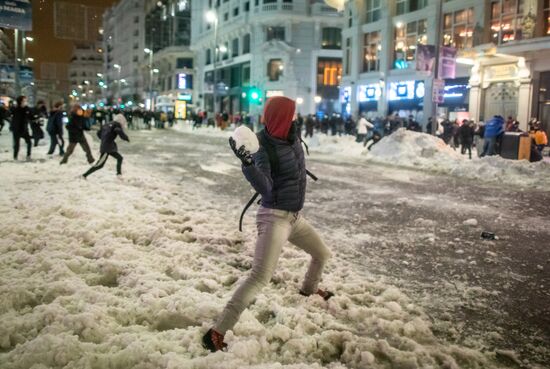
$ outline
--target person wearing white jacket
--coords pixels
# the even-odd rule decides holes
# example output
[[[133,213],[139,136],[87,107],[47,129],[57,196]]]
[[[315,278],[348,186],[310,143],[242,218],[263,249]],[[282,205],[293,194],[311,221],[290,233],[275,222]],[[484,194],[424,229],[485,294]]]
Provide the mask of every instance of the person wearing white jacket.
[[[374,125],[370,122],[362,115],[357,124],[357,131],[356,142],[364,142],[367,137],[368,131],[373,129]]]

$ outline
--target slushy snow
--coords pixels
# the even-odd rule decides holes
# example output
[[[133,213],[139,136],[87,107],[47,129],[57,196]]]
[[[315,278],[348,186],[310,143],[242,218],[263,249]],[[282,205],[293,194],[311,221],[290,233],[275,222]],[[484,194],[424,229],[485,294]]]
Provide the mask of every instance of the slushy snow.
[[[462,347],[439,340],[432,332],[430,319],[423,310],[397,288],[345,261],[345,249],[336,243],[333,247],[334,256],[325,272],[323,286],[338,293],[328,303],[317,296],[305,298],[297,293],[309,260],[307,255],[290,245],[286,245],[271,283],[258,295],[254,304],[244,312],[235,329],[227,333],[228,351],[211,354],[201,347],[201,337],[217,317],[235,289],[251,267],[254,249],[255,231],[250,218],[244,234],[237,232],[235,224],[241,204],[222,202],[206,190],[184,182],[177,184],[158,174],[124,163],[124,181],[115,179],[113,162],[109,161],[104,168],[86,181],[76,179],[87,167],[83,153],[78,149],[66,166],[60,167],[57,160],[46,159],[30,163],[11,163],[9,152],[0,154],[1,179],[0,208],[3,223],[0,232],[0,368],[21,369],[66,368],[151,368],[256,369],[433,368],[503,368],[496,364],[496,352],[480,347]]]

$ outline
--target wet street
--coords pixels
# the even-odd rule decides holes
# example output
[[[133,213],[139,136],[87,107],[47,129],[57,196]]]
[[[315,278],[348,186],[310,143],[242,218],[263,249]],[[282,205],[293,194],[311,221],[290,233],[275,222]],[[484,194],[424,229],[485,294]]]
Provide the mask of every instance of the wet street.
[[[550,193],[509,186],[505,183],[495,185],[371,164],[357,158],[348,158],[312,152],[307,165],[320,179],[317,183],[309,182],[304,214],[318,228],[328,244],[337,244],[349,266],[384,278],[408,294],[431,317],[434,332],[443,339],[465,345],[481,345],[489,349],[512,349],[520,353],[518,365],[550,365],[550,200]],[[121,150],[127,161],[167,175],[177,183],[194,183],[219,202],[227,204],[227,221],[238,226],[238,217],[244,205],[253,193],[240,171],[238,160],[232,154],[225,138],[208,136],[206,132],[193,134],[169,130],[129,131],[132,143],[122,145]],[[254,237],[254,205],[246,216],[244,227],[247,236]],[[484,240],[479,236],[484,231],[495,232],[497,240]],[[506,357],[512,364],[518,359]]]

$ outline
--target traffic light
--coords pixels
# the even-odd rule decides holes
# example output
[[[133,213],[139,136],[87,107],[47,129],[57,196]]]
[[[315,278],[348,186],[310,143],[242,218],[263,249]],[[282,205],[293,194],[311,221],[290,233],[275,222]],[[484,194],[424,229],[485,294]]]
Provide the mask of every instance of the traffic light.
[[[256,87],[251,87],[248,92],[247,95],[248,98],[250,103],[257,104],[261,103],[262,100],[261,95],[261,90]]]

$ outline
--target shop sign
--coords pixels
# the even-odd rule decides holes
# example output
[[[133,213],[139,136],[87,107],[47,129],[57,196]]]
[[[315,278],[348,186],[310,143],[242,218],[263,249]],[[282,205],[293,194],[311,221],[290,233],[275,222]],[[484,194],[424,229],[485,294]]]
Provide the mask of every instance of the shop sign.
[[[444,87],[444,98],[461,98],[465,95],[468,88],[469,88],[468,85],[459,84],[457,85],[448,85]]]
[[[389,91],[388,100],[391,101],[422,99],[423,99],[425,95],[425,85],[424,81],[401,81],[397,82],[389,82]]]
[[[452,47],[444,47],[442,46],[440,50],[439,78],[446,79],[454,79],[456,76],[456,67],[457,49]]]
[[[358,86],[358,101],[361,102],[377,101],[380,99],[381,93],[381,89],[379,84],[371,84],[367,85],[364,85]]]
[[[501,65],[489,66],[484,69],[484,81],[489,82],[507,80],[516,79],[518,75],[518,68],[516,64],[508,64],[506,65]]]
[[[5,28],[16,29],[24,31],[32,31],[32,5],[30,0],[0,0],[0,26]]]
[[[266,98],[268,98],[280,96],[284,96],[284,91],[280,90],[267,90],[266,93]]]
[[[437,79],[433,81],[433,88],[432,101],[436,103],[440,104],[444,102],[445,88],[445,81],[440,79]]]
[[[177,100],[182,101],[191,101],[192,99],[192,95],[190,94],[178,93],[177,98]]]
[[[350,86],[346,86],[346,87],[341,88],[340,93],[340,103],[343,104],[349,103],[351,99],[351,88]]]

